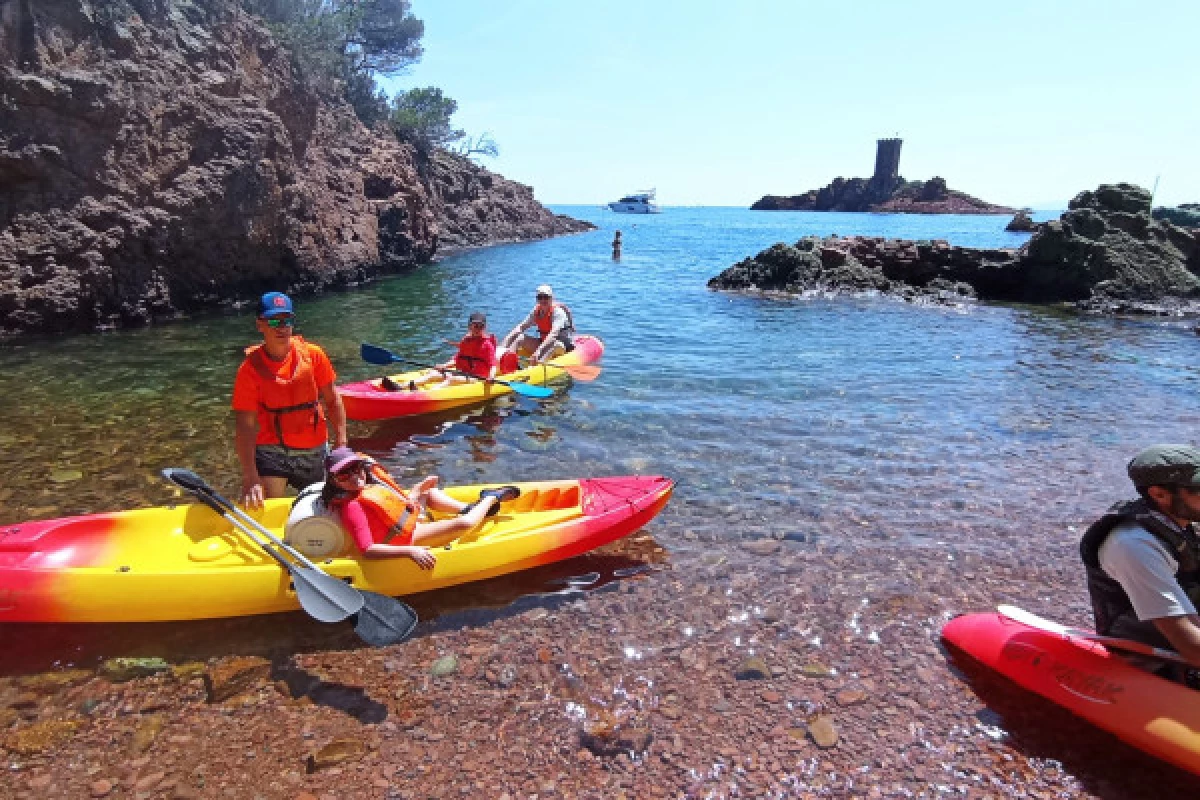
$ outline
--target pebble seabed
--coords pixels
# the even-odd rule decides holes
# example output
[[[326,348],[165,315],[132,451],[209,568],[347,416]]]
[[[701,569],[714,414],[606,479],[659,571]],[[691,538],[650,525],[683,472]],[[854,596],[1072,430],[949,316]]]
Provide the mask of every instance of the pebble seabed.
[[[957,613],[1016,601],[1075,624],[1087,622],[1072,568],[1062,543],[1037,544],[1002,557],[923,546],[890,553],[849,540],[836,546],[776,538],[707,541],[688,527],[687,512],[669,509],[648,528],[598,554],[540,572],[412,598],[425,620],[412,640],[383,650],[360,647],[347,626],[319,626],[299,614],[154,627],[141,634],[161,651],[173,641],[208,640],[208,651],[174,654],[131,680],[112,666],[32,670],[0,679],[0,708],[8,767],[0,776],[0,796],[16,798],[493,798],[1140,797],[1197,796],[1198,779],[1144,755],[953,653],[938,638],[942,623]],[[69,639],[71,628],[7,626],[8,647],[40,648],[46,638]],[[524,595],[521,582],[533,579],[564,591]]]

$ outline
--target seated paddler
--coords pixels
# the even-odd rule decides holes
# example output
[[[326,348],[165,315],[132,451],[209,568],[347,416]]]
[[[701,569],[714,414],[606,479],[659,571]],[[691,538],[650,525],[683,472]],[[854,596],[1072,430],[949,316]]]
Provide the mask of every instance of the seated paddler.
[[[418,376],[408,388],[413,390],[422,389],[439,389],[475,381],[490,381],[495,379],[499,365],[496,337],[487,330],[487,318],[483,312],[475,311],[469,317],[466,335],[457,343],[455,355],[452,359]],[[384,388],[405,388],[387,384],[389,379],[385,379]]]
[[[1129,463],[1126,470],[1140,497],[1114,506],[1086,530],[1079,547],[1085,565],[1097,633],[1136,640],[1156,646],[1175,650],[1194,667],[1200,667],[1200,621],[1196,606],[1200,598],[1200,542],[1193,523],[1200,521],[1200,449],[1187,445],[1162,444],[1142,450]]]
[[[446,544],[481,527],[487,518],[496,515],[502,503],[520,496],[518,487],[506,486],[481,491],[478,502],[468,503],[459,501],[437,487],[438,476],[429,476],[409,489],[402,489],[387,471],[374,460],[347,447],[332,450],[326,461],[327,477],[325,482],[306,489],[297,501],[319,491],[321,506],[336,517],[364,557],[371,558],[407,557],[426,569],[434,567],[436,559],[430,548]],[[430,512],[438,512],[438,518],[432,520]]]
[[[543,283],[536,288],[534,307],[525,318],[506,335],[502,343],[502,349],[506,352],[513,351],[528,357],[531,364],[537,364],[572,351],[574,347],[575,327],[572,314],[568,306],[555,300],[552,287]]]

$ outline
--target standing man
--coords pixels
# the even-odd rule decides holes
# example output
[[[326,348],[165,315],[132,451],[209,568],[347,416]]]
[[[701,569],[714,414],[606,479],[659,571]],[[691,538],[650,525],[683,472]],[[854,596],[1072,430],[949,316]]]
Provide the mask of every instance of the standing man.
[[[251,509],[262,507],[264,498],[283,497],[289,483],[298,490],[324,479],[324,461],[328,448],[328,421],[333,430],[335,448],[347,445],[346,419],[343,404],[333,385],[337,377],[324,350],[294,334],[295,317],[291,299],[281,292],[268,292],[260,298],[255,326],[263,338],[262,344],[249,347],[235,378],[232,406],[236,416],[235,444],[242,471],[242,504]]]
[[[536,364],[547,359],[574,350],[573,337],[575,330],[570,309],[564,304],[556,302],[550,285],[543,284],[536,288],[535,306],[525,319],[508,333],[501,344],[504,349],[511,350],[520,336],[521,340],[517,345],[517,353],[530,357],[531,364]],[[524,331],[536,326],[537,334],[522,335]]]
[[[1097,633],[1127,638],[1174,649],[1195,667],[1200,667],[1200,622],[1195,605],[1200,596],[1200,544],[1193,523],[1200,520],[1200,449],[1184,445],[1155,445],[1135,455],[1126,469],[1141,498],[1116,505],[1086,531],[1079,546],[1086,569]]]

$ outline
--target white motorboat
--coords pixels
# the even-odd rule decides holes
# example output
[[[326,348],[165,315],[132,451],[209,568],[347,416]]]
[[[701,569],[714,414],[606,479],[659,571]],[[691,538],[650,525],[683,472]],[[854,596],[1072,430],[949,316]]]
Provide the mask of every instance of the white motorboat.
[[[619,200],[608,204],[608,206],[613,212],[639,214],[659,213],[660,209],[656,203],[655,189],[635,192],[623,197]]]

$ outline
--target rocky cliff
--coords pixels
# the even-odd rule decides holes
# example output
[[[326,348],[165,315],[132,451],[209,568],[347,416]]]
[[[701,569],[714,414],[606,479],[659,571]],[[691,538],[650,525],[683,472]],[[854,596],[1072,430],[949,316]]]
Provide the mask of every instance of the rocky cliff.
[[[1187,203],[1174,207],[1159,207],[1153,209],[1152,214],[1154,219],[1164,220],[1183,227],[1200,228],[1200,204],[1192,203]]]
[[[425,158],[387,133],[366,130],[341,99],[304,81],[267,29],[232,0],[6,0],[0,3],[0,332],[70,331],[134,325],[253,296],[267,287],[306,293],[409,268],[430,260],[444,242],[457,246],[542,237],[585,229],[590,225],[554,215],[534,201],[531,190],[455,157],[439,154]]]
[[[825,187],[794,196],[765,195],[751,206],[752,210],[843,211],[850,212],[954,214],[1010,214],[1015,212],[1011,208],[990,204],[960,191],[949,189],[944,179],[936,176],[927,181],[906,181],[898,177],[893,180],[881,179],[877,176],[870,179],[857,178],[847,179],[839,177]]]
[[[985,300],[1075,304],[1082,309],[1106,313],[1200,313],[1200,232],[1150,218],[1148,191],[1128,184],[1117,184],[1079,193],[1059,220],[1041,224],[1021,249],[982,249],[951,246],[944,241],[918,242],[862,237],[805,238],[792,245],[781,243],[734,265],[709,281],[710,288],[720,289],[834,293],[870,291],[890,293],[910,299],[921,297],[953,301],[975,296]]]

